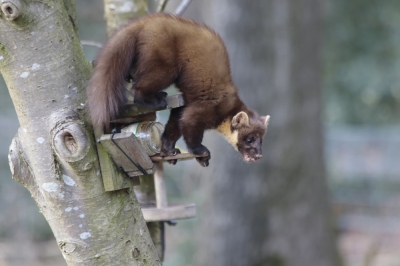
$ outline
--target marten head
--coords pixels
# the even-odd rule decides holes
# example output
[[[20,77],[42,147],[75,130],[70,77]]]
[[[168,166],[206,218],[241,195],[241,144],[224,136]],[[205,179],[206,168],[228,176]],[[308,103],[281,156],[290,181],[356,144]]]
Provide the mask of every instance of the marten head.
[[[270,117],[268,116],[260,116],[255,114],[251,117],[245,112],[241,111],[232,118],[231,125],[231,130],[233,133],[237,132],[237,137],[236,148],[240,153],[243,157],[244,161],[249,162],[254,162],[262,157],[262,141],[266,131]]]
[[[231,121],[225,120],[217,129],[234,147],[243,157],[244,161],[249,162],[254,162],[262,157],[262,141],[266,131],[270,117],[271,116],[260,116],[254,113],[249,116],[246,112],[242,111],[234,116]]]

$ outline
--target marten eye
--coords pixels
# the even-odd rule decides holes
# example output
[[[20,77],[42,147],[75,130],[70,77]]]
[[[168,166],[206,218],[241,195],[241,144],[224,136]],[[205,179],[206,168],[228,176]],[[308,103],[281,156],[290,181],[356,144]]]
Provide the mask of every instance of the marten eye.
[[[246,142],[249,144],[251,144],[253,141],[253,139],[251,138],[246,138]]]

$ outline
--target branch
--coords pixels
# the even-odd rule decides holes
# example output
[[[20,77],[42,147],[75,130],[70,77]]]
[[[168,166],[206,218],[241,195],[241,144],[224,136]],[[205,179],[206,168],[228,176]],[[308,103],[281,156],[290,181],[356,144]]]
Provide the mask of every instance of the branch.
[[[177,8],[174,13],[174,14],[178,15],[182,15],[185,11],[191,2],[193,0],[183,0]]]
[[[141,254],[145,251],[147,252],[146,263],[143,265],[161,265],[158,256],[162,261],[163,253],[163,230],[160,230],[163,226],[163,222],[151,223],[150,228],[140,228],[140,236],[136,234],[136,240],[135,238],[136,246],[143,244],[139,254]],[[139,0],[128,0],[134,3],[133,4],[132,9],[128,12],[123,13],[118,11],[117,4],[124,1],[110,0],[105,0],[105,14],[107,23],[108,33],[111,34],[116,29],[127,22],[130,19],[147,14],[148,9],[147,2],[149,1]],[[154,183],[152,175],[147,175],[147,178],[141,178],[141,185],[135,188],[135,193],[132,188],[129,194],[135,204],[133,208],[140,212],[140,204],[149,204],[153,203],[146,196],[143,201],[136,199],[148,194],[143,191],[151,187],[151,183],[153,180],[152,187],[149,193],[154,199],[155,203]],[[98,150],[99,154],[104,154],[108,157],[108,156],[102,145],[98,145]],[[144,222],[143,215],[135,213],[136,215],[135,221]],[[132,250],[133,259],[137,259],[138,251],[140,251],[136,248]],[[162,0],[161,8],[165,8],[167,0]],[[156,247],[152,242],[152,239],[156,243]],[[111,3],[115,5],[110,6]],[[111,9],[112,6],[116,8]]]
[[[160,4],[158,5],[157,12],[162,12],[164,11],[167,4],[169,0],[161,0]]]
[[[6,19],[7,20],[11,20],[9,21],[16,20],[24,11],[24,7],[21,3],[20,1],[16,0],[12,1],[2,1],[0,8]]]
[[[9,150],[8,158],[9,164],[13,179],[27,188],[35,198],[39,197],[39,193],[37,185],[32,171],[27,162],[26,154],[24,152],[24,148],[20,140],[19,131],[12,141]]]
[[[77,19],[75,1],[73,0],[63,0],[64,5],[69,17],[70,21],[71,22],[75,32],[78,33]]]
[[[99,48],[102,48],[102,44],[98,42],[92,41],[80,40],[82,41],[80,41],[83,46],[91,46]]]

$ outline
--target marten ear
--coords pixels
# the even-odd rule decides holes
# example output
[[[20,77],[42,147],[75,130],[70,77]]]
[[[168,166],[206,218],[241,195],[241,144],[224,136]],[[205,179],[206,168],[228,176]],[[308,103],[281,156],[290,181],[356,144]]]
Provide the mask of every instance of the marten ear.
[[[237,129],[244,126],[247,127],[249,126],[249,120],[248,115],[244,112],[242,111],[240,112],[234,116],[231,123],[233,128],[236,129]]]
[[[263,116],[262,115],[261,120],[265,126],[265,128],[267,128],[270,118],[270,117],[268,114],[267,116]]]

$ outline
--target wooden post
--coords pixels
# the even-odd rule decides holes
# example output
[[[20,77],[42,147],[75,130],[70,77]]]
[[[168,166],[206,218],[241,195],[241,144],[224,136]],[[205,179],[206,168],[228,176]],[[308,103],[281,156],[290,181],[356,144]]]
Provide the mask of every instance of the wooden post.
[[[107,29],[110,36],[115,30],[130,19],[146,14],[148,9],[147,2],[146,0],[134,0],[130,1],[131,5],[128,11],[124,7],[128,2],[126,1],[106,0],[104,2],[105,15],[107,23]],[[152,175],[140,176],[141,185],[134,187],[135,194],[141,206],[151,205],[155,206],[155,200],[154,183]],[[163,232],[161,223],[156,223],[152,224],[148,223],[147,224],[151,237],[161,261],[163,260]],[[135,110],[134,110],[134,116],[141,114]],[[121,181],[113,181],[109,183],[113,183],[119,184]],[[121,179],[116,174],[112,177],[114,178]],[[152,120],[156,118],[152,118],[146,117],[146,120]],[[124,122],[122,121],[114,121],[117,122]],[[134,122],[132,121],[124,121],[127,122]]]
[[[159,162],[158,164],[157,162],[157,169],[154,175],[154,179],[156,198],[156,204],[157,208],[163,208],[168,206],[166,189],[164,177],[163,163]]]
[[[139,202],[142,208],[156,208],[156,195],[153,175],[144,175],[140,177],[140,186],[135,186],[134,191]],[[147,226],[149,230],[152,240],[158,253],[160,259],[163,261],[164,253],[164,222],[161,222],[147,222]]]

